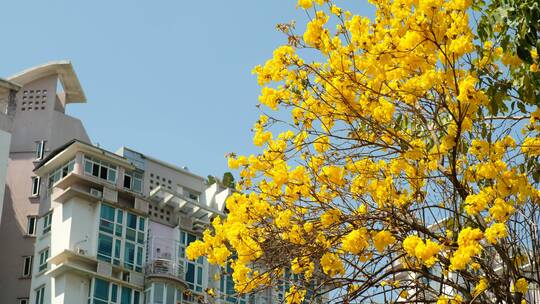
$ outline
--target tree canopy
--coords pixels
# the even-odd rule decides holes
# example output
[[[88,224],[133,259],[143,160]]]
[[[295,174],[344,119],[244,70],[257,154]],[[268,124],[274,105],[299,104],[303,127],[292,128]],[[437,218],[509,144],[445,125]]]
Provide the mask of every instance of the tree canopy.
[[[540,115],[537,83],[518,80],[538,78],[538,45],[520,43],[511,47],[505,37],[513,31],[502,32],[506,21],[489,15],[499,8],[464,0],[372,0],[376,13],[374,20],[357,15],[326,0],[299,0],[297,6],[310,16],[305,28],[298,34],[295,23],[277,25],[287,38],[287,43],[274,50],[273,57],[253,70],[262,88],[259,99],[265,110],[254,125],[253,143],[260,148],[260,154],[229,157],[229,168],[240,170],[237,191],[227,201],[228,217],[215,219],[201,241],[192,242],[187,252],[190,259],[205,255],[210,263],[232,266],[235,290],[247,294],[288,280],[287,303],[297,304],[322,297],[337,302],[417,302],[458,303],[476,301],[483,303],[520,303],[526,300],[527,289],[540,283],[540,243],[539,239],[540,201],[537,166],[540,149]],[[486,25],[471,27],[471,16],[478,16],[483,24],[494,24],[488,32]],[[509,27],[521,29],[520,20]]]

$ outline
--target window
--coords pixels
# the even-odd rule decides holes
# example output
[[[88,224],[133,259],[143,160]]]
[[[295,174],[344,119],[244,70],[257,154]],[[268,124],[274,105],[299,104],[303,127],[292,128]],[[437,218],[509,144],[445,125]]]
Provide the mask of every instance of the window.
[[[56,182],[57,182],[66,176],[71,172],[74,170],[75,160],[76,159],[73,159],[57,169],[51,173],[49,174],[48,181],[48,189],[52,188]]]
[[[93,290],[91,293],[91,299],[89,299],[89,304],[140,304],[140,292],[133,290],[130,288],[118,285],[98,278],[94,278],[92,286]]]
[[[126,172],[124,175],[124,188],[133,190],[134,191],[138,192],[142,192],[142,174],[135,172]]]
[[[122,262],[124,267],[130,269],[140,272],[142,271],[144,256],[145,232],[145,218],[123,210],[115,208],[105,204],[101,205],[100,215],[97,259],[118,265]]]
[[[29,304],[29,299],[27,298],[19,298],[17,303],[20,304]]]
[[[35,300],[35,304],[44,304],[44,300],[45,286],[42,286],[35,289],[36,296]]]
[[[85,155],[84,158],[84,163],[85,173],[101,179],[111,183],[116,183],[117,173],[117,167],[104,161],[93,158]]]
[[[32,197],[36,197],[39,196],[40,184],[40,177],[37,176],[33,176],[32,179],[31,195]]]
[[[205,267],[205,261],[203,257],[199,257],[196,261],[192,261],[187,259],[185,253],[186,248],[189,244],[198,238],[193,234],[182,231],[180,233],[179,263],[184,265],[185,273],[185,279],[190,289],[199,292],[203,292],[203,284],[206,280],[202,278],[205,273],[204,269]]]
[[[36,160],[40,160],[44,157],[45,147],[45,140],[40,140],[42,141],[36,141]]]
[[[43,216],[43,234],[49,233],[51,229],[52,217],[52,211],[47,214]]]
[[[29,277],[31,276],[32,262],[32,256],[26,256],[24,257],[23,258],[23,267],[22,276],[25,277]]]
[[[235,304],[237,303],[242,304],[246,304],[246,297],[237,294],[234,288],[234,283],[232,277],[232,269],[229,263],[227,263],[226,268],[222,269],[222,273],[223,273],[220,277],[220,290],[222,294],[224,299],[226,302]]]
[[[37,217],[35,216],[28,216],[27,219],[28,220],[27,225],[27,235],[31,236],[35,236],[36,234],[36,229]]]
[[[181,303],[182,301],[182,293],[183,295],[182,289],[177,288],[173,284],[169,284],[162,282],[156,283],[151,284],[147,290],[145,290],[145,296],[147,304],[158,304]]]
[[[198,203],[199,199],[199,193],[196,192],[192,190],[184,188],[184,190],[185,196],[192,200],[197,201]]]
[[[47,269],[47,261],[49,257],[49,248],[46,248],[39,253],[39,260],[38,271],[40,272],[46,269]]]

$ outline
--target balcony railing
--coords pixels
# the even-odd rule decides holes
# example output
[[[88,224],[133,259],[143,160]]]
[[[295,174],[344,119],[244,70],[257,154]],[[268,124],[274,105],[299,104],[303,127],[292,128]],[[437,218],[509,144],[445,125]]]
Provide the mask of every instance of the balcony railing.
[[[167,238],[155,237],[149,238],[148,255],[148,261],[146,267],[146,274],[149,275],[169,277],[178,280],[184,281],[185,275],[183,263],[178,263],[179,254],[178,253],[179,243],[175,240]]]
[[[171,260],[167,259],[155,258],[157,259],[150,260],[146,267],[146,275],[153,275],[173,277],[177,279],[184,280],[184,267],[180,264]]]

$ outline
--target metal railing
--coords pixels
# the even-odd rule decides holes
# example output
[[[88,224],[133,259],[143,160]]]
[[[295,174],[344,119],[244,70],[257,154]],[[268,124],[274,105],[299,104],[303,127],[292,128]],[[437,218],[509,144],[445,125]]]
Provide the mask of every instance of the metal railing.
[[[150,275],[157,275],[173,277],[183,280],[185,276],[184,267],[183,263],[178,263],[179,254],[178,253],[179,243],[175,240],[167,238],[155,237],[151,237],[148,241],[148,258],[146,268],[146,273]]]
[[[171,260],[167,259],[156,258],[149,261],[146,267],[146,275],[154,275],[169,276],[184,280],[184,269],[183,265]]]

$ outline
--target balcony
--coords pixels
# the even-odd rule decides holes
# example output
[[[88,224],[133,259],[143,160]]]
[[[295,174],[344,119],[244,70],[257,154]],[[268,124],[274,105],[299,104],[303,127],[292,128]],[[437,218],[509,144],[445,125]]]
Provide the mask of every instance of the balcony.
[[[161,259],[157,258],[150,261],[149,262],[146,267],[146,274],[149,276],[160,276],[171,277],[175,279],[179,279],[183,281],[184,275],[184,267],[178,263],[168,259]]]
[[[149,239],[148,258],[148,262],[145,269],[146,276],[149,278],[156,277],[173,280],[182,284],[186,285],[184,278],[185,278],[185,272],[183,263],[178,263],[178,254],[179,242],[174,240],[165,238],[154,237]]]

